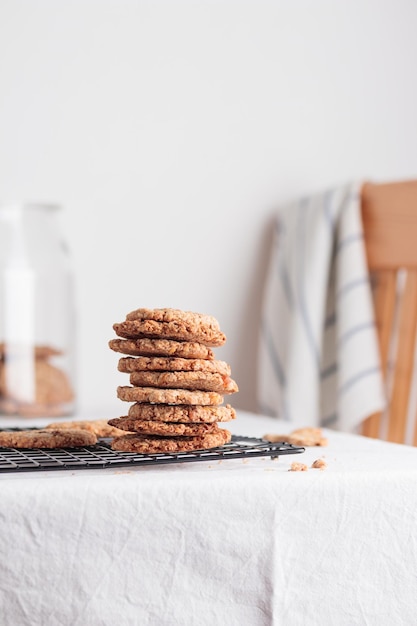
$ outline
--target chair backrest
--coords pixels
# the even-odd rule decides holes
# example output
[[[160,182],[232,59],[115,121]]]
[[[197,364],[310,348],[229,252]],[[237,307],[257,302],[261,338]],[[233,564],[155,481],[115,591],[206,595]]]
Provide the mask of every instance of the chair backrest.
[[[361,199],[365,244],[373,288],[376,322],[380,346],[381,362],[385,375],[387,398],[387,408],[384,414],[371,415],[363,424],[362,433],[367,436],[385,439],[389,441],[417,445],[417,400],[416,353],[417,309],[417,185],[417,181],[382,184],[367,184],[363,186]]]

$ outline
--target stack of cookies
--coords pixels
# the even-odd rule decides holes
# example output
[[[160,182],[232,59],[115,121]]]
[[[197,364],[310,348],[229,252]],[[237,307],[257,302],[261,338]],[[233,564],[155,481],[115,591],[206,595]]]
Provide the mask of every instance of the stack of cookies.
[[[109,420],[108,424],[130,433],[113,439],[112,449],[128,452],[151,453],[177,452],[212,448],[230,442],[231,432],[218,426],[218,422],[228,422],[236,417],[235,411],[229,404],[223,405],[224,396],[238,391],[238,386],[231,376],[231,369],[228,364],[215,358],[212,348],[222,346],[226,340],[226,336],[220,329],[218,321],[213,316],[174,309],[147,309],[141,308],[128,314],[123,322],[114,324],[113,328],[119,338],[110,340],[109,347],[113,350],[128,356],[119,359],[118,370],[130,375],[130,386],[120,386],[117,390],[118,399],[132,403],[126,416]]]

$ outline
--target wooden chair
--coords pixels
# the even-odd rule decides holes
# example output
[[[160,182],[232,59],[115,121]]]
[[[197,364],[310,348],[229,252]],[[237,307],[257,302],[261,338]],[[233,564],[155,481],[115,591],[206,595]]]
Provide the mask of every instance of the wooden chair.
[[[367,184],[363,186],[361,199],[365,244],[373,288],[376,322],[380,346],[381,362],[385,374],[388,403],[385,413],[372,415],[363,423],[362,432],[365,436],[385,439],[392,442],[417,444],[417,400],[414,394],[417,380],[413,383],[415,364],[415,352],[417,321],[417,180],[413,181],[384,184]]]

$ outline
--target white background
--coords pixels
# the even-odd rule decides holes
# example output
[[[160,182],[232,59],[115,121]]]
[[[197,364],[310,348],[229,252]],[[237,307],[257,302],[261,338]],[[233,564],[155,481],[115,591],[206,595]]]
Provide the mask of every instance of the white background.
[[[109,406],[114,415],[123,414],[123,405],[116,397],[116,385],[127,384],[126,376],[117,372],[117,357],[106,344],[113,335],[112,324],[136,307],[177,307],[216,315],[229,340],[216,354],[230,363],[241,392],[229,399],[236,407],[256,410],[257,337],[273,210],[280,202],[355,178],[387,181],[417,176],[417,3],[412,0],[311,0],[195,2],[112,0],[0,0],[0,202],[55,200],[63,205],[62,226],[71,251],[77,284],[79,404],[83,407]]]

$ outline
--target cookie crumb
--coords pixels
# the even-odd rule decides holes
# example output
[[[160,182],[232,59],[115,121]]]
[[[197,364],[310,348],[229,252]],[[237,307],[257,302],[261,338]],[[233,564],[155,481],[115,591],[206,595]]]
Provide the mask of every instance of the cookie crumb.
[[[290,470],[287,471],[307,471],[308,469],[307,465],[297,462],[293,462],[292,464],[291,462]]]
[[[313,468],[321,469],[322,470],[327,467],[327,463],[324,460],[324,459],[319,458],[314,461],[311,466]]]

